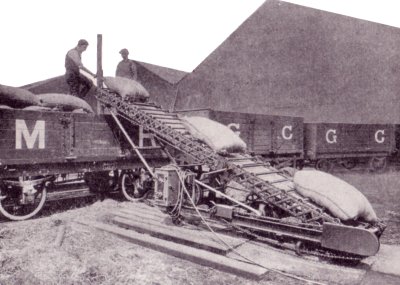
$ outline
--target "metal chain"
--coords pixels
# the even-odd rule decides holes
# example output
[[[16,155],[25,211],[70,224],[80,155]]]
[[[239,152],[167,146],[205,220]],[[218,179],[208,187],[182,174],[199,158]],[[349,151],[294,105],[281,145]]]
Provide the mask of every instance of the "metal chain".
[[[286,248],[296,252],[296,254],[302,255],[302,254],[333,260],[359,261],[363,258],[362,257],[354,256],[341,255],[328,251],[326,251],[326,253],[319,252],[315,250],[299,249],[293,249],[277,243],[276,244],[270,241],[270,239],[264,237],[256,234],[239,226],[232,225],[230,222],[229,225],[230,225],[237,230],[242,232],[247,235],[251,236],[265,243],[272,244],[272,245]]]

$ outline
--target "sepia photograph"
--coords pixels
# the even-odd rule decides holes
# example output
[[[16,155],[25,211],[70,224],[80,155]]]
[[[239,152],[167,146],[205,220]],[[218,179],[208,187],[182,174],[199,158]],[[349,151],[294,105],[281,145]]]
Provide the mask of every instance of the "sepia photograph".
[[[268,0],[146,0],[85,1],[15,0],[2,3],[0,61],[0,285],[204,285],[255,285],[340,284],[351,285],[400,284],[400,22],[398,1]]]

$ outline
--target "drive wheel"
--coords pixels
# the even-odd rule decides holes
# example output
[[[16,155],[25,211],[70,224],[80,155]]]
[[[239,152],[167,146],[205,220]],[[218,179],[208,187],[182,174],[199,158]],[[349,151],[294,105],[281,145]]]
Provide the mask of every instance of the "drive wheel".
[[[129,201],[137,201],[137,199],[142,197],[144,194],[142,189],[140,185],[140,176],[133,171],[129,170],[128,171],[124,171],[121,175],[121,193],[123,194],[124,198],[128,200]]]
[[[36,185],[34,180],[30,180],[32,187],[31,191],[23,190],[18,180],[2,180],[0,186],[0,213],[5,217],[11,220],[18,221],[25,220],[31,218],[37,214],[41,211],[45,203],[47,195],[46,187],[43,186],[41,182]]]

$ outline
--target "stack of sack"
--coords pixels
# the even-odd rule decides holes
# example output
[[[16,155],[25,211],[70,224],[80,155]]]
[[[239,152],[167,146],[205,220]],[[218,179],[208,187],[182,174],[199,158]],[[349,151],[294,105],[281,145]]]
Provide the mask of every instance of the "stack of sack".
[[[309,198],[317,204],[329,210],[332,215],[343,221],[347,221],[361,219],[371,223],[379,221],[378,220],[377,216],[368,200],[359,190],[346,182],[330,174],[321,171],[311,170],[301,170],[294,173],[293,180],[296,191],[305,197]]]
[[[123,100],[130,102],[139,102],[137,101],[145,102],[149,99],[149,95],[148,91],[138,82],[134,80],[126,78],[120,77],[104,77],[104,83],[107,88],[121,96]]]
[[[228,127],[222,124],[207,118],[195,116],[191,117],[183,116],[181,119],[189,133],[197,139],[205,143],[215,151],[222,154],[227,153],[241,152],[245,152],[247,146],[245,142],[236,134]]]
[[[13,108],[22,109],[26,107],[33,106],[41,106],[41,101],[36,95],[29,91],[24,89],[3,85],[0,84],[0,105],[4,108],[8,108],[12,109]]]
[[[87,102],[77,97],[71,95],[54,93],[36,95],[29,91],[22,88],[13,87],[0,84],[0,108],[7,109],[19,109],[35,111],[61,111],[70,112],[89,113],[93,113],[93,110]]]

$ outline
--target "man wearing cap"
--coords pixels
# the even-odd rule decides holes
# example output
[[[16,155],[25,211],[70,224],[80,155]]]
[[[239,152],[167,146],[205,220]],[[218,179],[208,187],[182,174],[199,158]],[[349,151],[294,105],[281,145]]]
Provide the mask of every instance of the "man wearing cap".
[[[129,52],[125,47],[124,49],[123,49],[119,52],[121,55],[123,59],[121,60],[117,66],[116,72],[116,76],[123,77],[135,80],[137,80],[137,70],[136,65],[133,61],[128,58]]]
[[[78,43],[76,47],[68,51],[65,58],[65,66],[66,70],[65,77],[66,81],[70,88],[70,94],[82,98],[84,98],[91,88],[93,84],[89,79],[84,76],[80,74],[80,69],[88,73],[94,77],[97,76],[89,70],[83,66],[81,59],[82,53],[86,50],[88,46],[88,42],[82,38]]]

